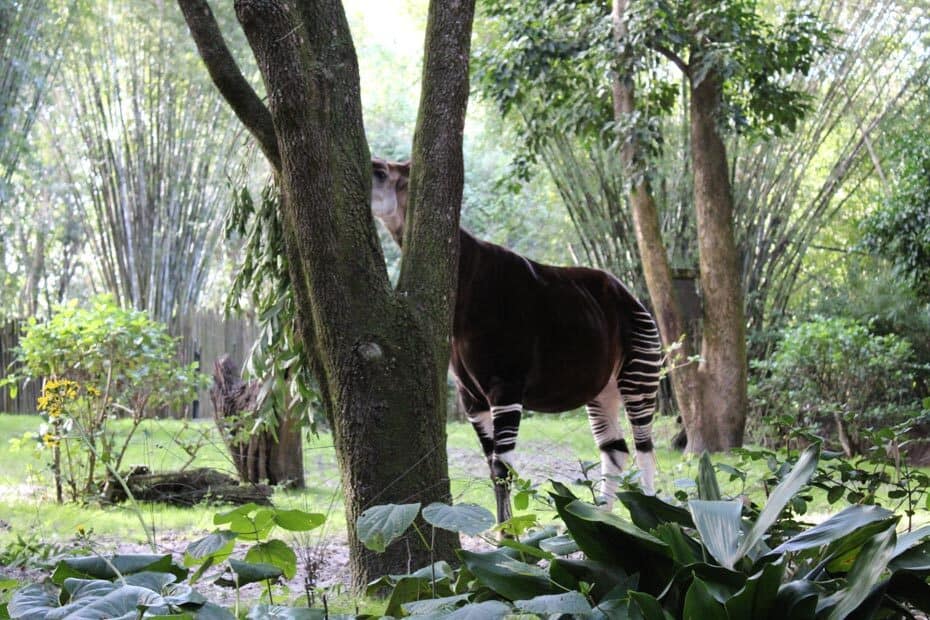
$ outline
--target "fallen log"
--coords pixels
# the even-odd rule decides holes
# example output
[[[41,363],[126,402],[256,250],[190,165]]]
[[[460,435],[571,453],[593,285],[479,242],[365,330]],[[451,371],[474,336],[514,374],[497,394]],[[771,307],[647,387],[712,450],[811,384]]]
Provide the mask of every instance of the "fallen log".
[[[136,467],[123,478],[135,501],[158,502],[179,506],[188,507],[204,502],[242,505],[251,502],[264,505],[270,504],[271,488],[266,485],[240,485],[235,478],[209,468],[201,468],[174,472],[152,473],[145,467]],[[127,500],[125,489],[119,481],[111,478],[104,493],[107,502],[118,503]]]

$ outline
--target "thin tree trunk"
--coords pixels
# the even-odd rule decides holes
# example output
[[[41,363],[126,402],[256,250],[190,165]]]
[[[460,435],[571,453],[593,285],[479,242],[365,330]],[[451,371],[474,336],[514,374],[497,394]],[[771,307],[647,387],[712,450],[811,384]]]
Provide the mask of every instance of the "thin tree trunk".
[[[704,300],[702,358],[699,368],[701,412],[697,425],[689,428],[689,452],[725,450],[742,445],[747,406],[747,366],[745,324],[738,257],[733,226],[733,203],[725,147],[718,130],[717,115],[721,98],[721,84],[718,76],[712,72],[699,83],[691,86],[691,139],[694,176],[694,194],[700,263],[700,281]]]
[[[691,429],[701,426],[698,419],[702,412],[698,409],[698,380],[696,366],[686,362],[692,354],[686,333],[686,328],[675,292],[665,244],[663,240],[658,212],[650,187],[641,171],[637,169],[639,157],[636,144],[631,139],[624,142],[622,158],[629,177],[632,181],[630,196],[635,234],[647,286],[664,346],[669,347],[677,342],[681,344],[670,361],[673,366],[680,366],[669,374],[675,396],[690,439]],[[614,74],[612,85],[614,116],[618,122],[631,117],[635,111],[635,95],[632,76]],[[627,34],[623,18],[628,0],[614,0],[612,17],[614,25],[614,34],[619,44]]]

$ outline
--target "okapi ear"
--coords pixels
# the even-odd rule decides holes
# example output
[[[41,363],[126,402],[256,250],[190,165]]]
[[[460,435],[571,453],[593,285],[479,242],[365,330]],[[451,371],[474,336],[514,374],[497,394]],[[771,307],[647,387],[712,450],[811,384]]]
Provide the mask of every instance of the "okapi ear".
[[[410,172],[411,162],[411,158],[401,162],[397,162],[395,165],[401,173],[405,176],[409,176]]]

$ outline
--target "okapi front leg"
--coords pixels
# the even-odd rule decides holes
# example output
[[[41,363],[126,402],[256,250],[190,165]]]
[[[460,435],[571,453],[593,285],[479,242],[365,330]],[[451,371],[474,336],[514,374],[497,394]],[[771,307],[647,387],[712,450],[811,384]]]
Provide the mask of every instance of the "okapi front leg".
[[[510,499],[510,491],[514,452],[522,411],[522,404],[510,404],[491,407],[491,419],[493,427],[494,447],[493,452],[489,461],[497,506],[497,514],[498,524],[510,519],[512,515]]]

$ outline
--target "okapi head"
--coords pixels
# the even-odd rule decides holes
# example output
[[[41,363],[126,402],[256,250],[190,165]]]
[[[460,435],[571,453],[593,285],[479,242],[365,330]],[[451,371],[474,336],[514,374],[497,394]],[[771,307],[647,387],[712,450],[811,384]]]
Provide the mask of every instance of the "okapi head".
[[[371,205],[373,214],[382,221],[396,242],[400,245],[402,241],[406,212],[408,185],[410,170],[410,160],[403,162],[394,162],[375,157],[372,157],[372,188]]]

